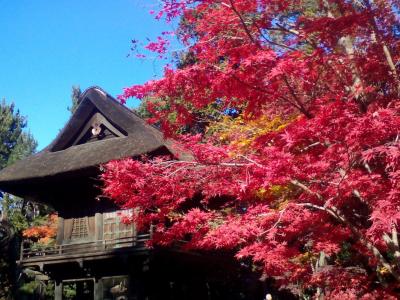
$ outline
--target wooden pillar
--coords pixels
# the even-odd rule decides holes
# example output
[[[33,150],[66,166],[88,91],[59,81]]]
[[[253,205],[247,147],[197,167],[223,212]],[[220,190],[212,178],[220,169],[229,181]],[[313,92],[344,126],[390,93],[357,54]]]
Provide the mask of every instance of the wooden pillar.
[[[60,217],[58,217],[57,222],[58,222],[57,227],[57,232],[56,243],[59,245],[61,245],[64,239],[64,218]]]
[[[95,216],[95,239],[96,241],[104,239],[103,238],[103,214],[101,213],[96,213]]]
[[[63,296],[63,285],[62,281],[57,281],[56,279],[55,284],[55,289],[54,296],[54,300],[62,300]]]
[[[84,295],[84,281],[77,281],[75,282],[76,286],[76,299],[83,299]]]
[[[94,282],[94,300],[103,300],[103,284],[102,279],[95,279]]]

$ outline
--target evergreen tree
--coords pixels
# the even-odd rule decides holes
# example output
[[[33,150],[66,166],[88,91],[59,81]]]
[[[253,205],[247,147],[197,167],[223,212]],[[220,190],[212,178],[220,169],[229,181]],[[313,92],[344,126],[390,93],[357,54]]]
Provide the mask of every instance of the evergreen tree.
[[[33,153],[37,147],[37,143],[31,134],[22,130],[27,127],[26,117],[22,116],[19,111],[15,109],[15,105],[13,103],[8,105],[3,98],[0,107],[0,169],[1,169],[13,163],[17,160],[25,157]]]
[[[22,116],[18,110],[16,110],[14,104],[7,104],[3,98],[0,107],[0,169],[1,169],[13,163],[18,160],[26,157],[35,152],[37,146],[37,142],[29,132],[24,131],[27,125],[26,117]],[[7,218],[11,206],[18,206],[17,202],[21,199],[14,199],[7,195],[4,195],[2,201],[3,218]]]
[[[5,193],[2,196],[2,219],[0,225],[0,299],[6,299],[11,297],[15,272],[15,266],[13,262],[15,261],[15,231],[19,231],[28,226],[28,222],[23,213],[24,204],[23,200]],[[0,105],[0,169],[1,169],[35,152],[37,146],[37,142],[30,133],[25,131],[27,124],[26,117],[22,116],[13,103],[8,105],[4,99]]]
[[[72,106],[67,108],[71,113],[72,114],[75,112],[79,104],[79,99],[82,93],[79,85],[73,85],[72,88],[71,96]]]

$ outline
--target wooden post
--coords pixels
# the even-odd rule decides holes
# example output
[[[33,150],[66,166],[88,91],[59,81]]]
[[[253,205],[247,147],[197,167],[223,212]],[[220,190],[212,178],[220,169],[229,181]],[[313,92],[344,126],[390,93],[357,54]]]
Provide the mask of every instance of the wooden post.
[[[24,257],[24,239],[21,240],[20,253],[20,261],[21,263]]]
[[[55,287],[54,300],[62,300],[63,296],[63,285],[62,281],[58,280],[56,280],[55,283]]]
[[[94,300],[103,300],[103,284],[102,279],[96,279],[95,277],[94,284]]]
[[[133,242],[133,246],[136,246],[137,242],[137,230],[136,221],[132,223],[132,230]]]
[[[95,241],[98,241],[103,239],[103,214],[101,213],[96,213],[95,216]]]
[[[83,299],[84,295],[84,281],[77,281],[75,282],[76,286],[76,299]]]
[[[150,226],[150,230],[149,235],[150,233],[150,239],[152,239],[153,235],[154,228],[152,223]]]
[[[56,241],[57,245],[61,245],[64,239],[64,218],[60,217],[58,217],[57,222],[58,222],[57,227],[57,232]]]

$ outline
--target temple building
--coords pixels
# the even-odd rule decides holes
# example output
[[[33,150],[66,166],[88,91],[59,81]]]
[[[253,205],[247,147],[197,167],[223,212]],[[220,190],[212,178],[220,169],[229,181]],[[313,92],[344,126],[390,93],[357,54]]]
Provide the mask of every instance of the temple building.
[[[178,157],[171,142],[164,139],[162,133],[156,128],[149,125],[131,110],[124,106],[98,87],[91,87],[81,95],[79,106],[65,126],[51,144],[43,150],[0,171],[0,189],[11,194],[51,206],[58,214],[56,245],[43,249],[34,249],[28,242],[22,242],[18,263],[23,268],[28,267],[42,272],[55,282],[55,300],[63,299],[63,287],[73,284],[76,288],[76,299],[220,299],[262,299],[263,287],[255,274],[245,272],[230,255],[184,252],[178,249],[148,249],[144,243],[151,238],[151,231],[139,232],[134,224],[121,223],[121,215],[132,213],[128,211],[122,211],[109,199],[102,196],[101,187],[102,183],[99,179],[101,165],[111,160],[129,157],[138,158],[144,154],[150,156],[167,155]],[[186,154],[179,153],[180,158]]]

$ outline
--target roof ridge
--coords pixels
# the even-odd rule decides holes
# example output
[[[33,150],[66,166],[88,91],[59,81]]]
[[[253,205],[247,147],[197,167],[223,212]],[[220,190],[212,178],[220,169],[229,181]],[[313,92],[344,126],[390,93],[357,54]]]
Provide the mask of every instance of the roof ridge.
[[[149,123],[138,114],[135,110],[130,108],[123,104],[115,98],[100,87],[98,86],[92,86],[88,88],[82,94],[82,95],[85,93],[90,91],[91,90],[98,90],[99,92],[104,94],[109,98],[115,103],[122,107],[126,110],[131,113],[137,117],[142,121],[143,121],[144,125],[148,126],[156,130],[158,132],[157,133],[161,134],[161,135],[164,140],[163,134],[159,128],[158,128],[154,125]]]
[[[100,87],[95,85],[94,85],[85,89],[84,92],[82,92],[79,98],[79,103],[83,100],[90,91],[95,90],[96,90],[108,98],[111,98],[112,101],[122,107],[126,110],[132,113],[141,118],[136,112],[120,102],[106,91]]]

